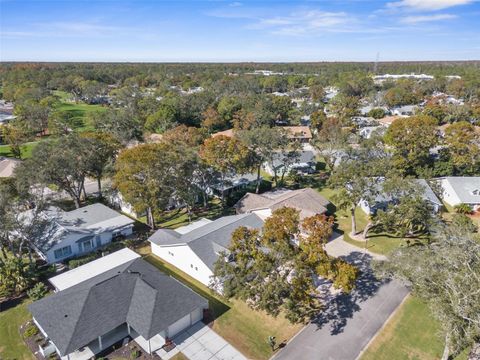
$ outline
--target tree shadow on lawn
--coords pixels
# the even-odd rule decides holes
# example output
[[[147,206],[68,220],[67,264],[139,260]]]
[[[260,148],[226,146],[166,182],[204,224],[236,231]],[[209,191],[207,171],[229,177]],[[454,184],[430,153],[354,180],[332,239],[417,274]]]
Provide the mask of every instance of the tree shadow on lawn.
[[[331,335],[336,335],[342,333],[349,319],[353,317],[354,313],[360,310],[359,303],[363,302],[375,295],[380,287],[390,281],[389,279],[377,279],[374,275],[373,271],[370,266],[372,258],[370,255],[359,252],[352,252],[347,256],[341,257],[346,261],[358,267],[360,271],[360,275],[356,282],[356,288],[349,294],[340,293],[327,299],[324,310],[311,322],[319,328],[329,325]]]

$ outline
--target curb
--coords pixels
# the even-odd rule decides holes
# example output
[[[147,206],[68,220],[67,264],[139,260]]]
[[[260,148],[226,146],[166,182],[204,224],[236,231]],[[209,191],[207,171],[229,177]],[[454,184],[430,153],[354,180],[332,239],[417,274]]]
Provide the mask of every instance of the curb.
[[[412,294],[408,293],[406,295],[395,309],[389,316],[384,323],[378,330],[365,346],[362,349],[359,353],[355,360],[359,360],[364,353],[377,337],[379,334],[387,325],[393,317],[393,316],[397,314],[399,310],[406,301],[411,295]]]

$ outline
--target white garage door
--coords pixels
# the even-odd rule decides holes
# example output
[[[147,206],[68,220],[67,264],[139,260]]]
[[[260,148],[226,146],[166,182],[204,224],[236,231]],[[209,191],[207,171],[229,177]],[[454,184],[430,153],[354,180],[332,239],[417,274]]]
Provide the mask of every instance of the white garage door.
[[[199,308],[192,312],[192,324],[194,324],[199,321],[202,320],[203,316],[203,309]]]
[[[190,313],[173,324],[169,326],[168,331],[169,338],[171,338],[183,330],[187,328],[191,325],[190,320]]]

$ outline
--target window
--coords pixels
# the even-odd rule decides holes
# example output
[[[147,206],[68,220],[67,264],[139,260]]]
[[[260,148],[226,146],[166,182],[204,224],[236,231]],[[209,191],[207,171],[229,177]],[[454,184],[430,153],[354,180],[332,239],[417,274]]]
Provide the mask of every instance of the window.
[[[83,241],[78,244],[79,251],[82,252],[87,252],[92,250],[93,248],[93,243],[92,239],[88,239],[90,240]]]
[[[61,248],[54,251],[54,255],[56,259],[62,258],[68,256],[72,254],[71,247],[72,246],[68,246]]]
[[[96,235],[95,240],[96,238],[96,247],[100,247],[102,244],[101,240],[101,236],[100,235]]]

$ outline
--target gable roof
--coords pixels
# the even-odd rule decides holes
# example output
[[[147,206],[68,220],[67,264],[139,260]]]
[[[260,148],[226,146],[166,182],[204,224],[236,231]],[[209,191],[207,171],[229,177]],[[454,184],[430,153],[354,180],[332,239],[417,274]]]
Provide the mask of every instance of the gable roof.
[[[287,136],[291,139],[295,139],[299,138],[304,139],[310,139],[312,138],[312,134],[310,128],[307,126],[284,126],[279,128],[287,131]]]
[[[28,305],[32,315],[56,346],[62,355],[69,354],[124,323],[128,323],[141,335],[146,339],[151,338],[181,318],[187,315],[197,308],[208,306],[208,301],[175,279],[158,271],[155,267],[140,258],[114,268],[81,283]]]
[[[40,250],[44,252],[47,251],[55,245],[61,242],[67,233],[78,233],[92,236],[92,235],[108,231],[112,231],[119,228],[133,224],[134,220],[100,203],[96,203],[80,208],[66,212],[58,208],[51,208],[46,211],[44,215],[52,220],[52,231],[44,235],[47,237],[44,241],[40,241]],[[53,230],[56,233],[52,234]]]
[[[318,214],[322,214],[327,212],[327,206],[331,203],[312,188],[303,188],[305,189],[291,190],[278,190],[261,194],[248,193],[237,202],[234,206],[239,213],[249,213],[258,210],[270,208],[272,211],[282,207],[291,207],[300,210],[300,217],[301,219]]]
[[[449,183],[455,192],[457,196],[462,203],[471,204],[480,204],[480,177],[445,177],[444,179]],[[477,195],[473,194],[476,190]]]
[[[212,270],[218,257],[218,253],[227,249],[230,243],[232,234],[238,227],[245,226],[251,228],[259,229],[263,226],[263,222],[261,218],[255,214],[242,214],[222,217],[203,226],[196,228],[185,234],[180,234],[174,230],[162,229],[157,230],[149,239],[149,241],[160,246],[177,245],[183,244],[189,246],[194,253],[204,262],[206,266]],[[179,234],[175,235],[171,232]]]
[[[312,139],[312,134],[310,128],[307,126],[279,126],[278,129],[282,129],[286,131],[288,138],[293,139],[299,139],[297,138],[306,139]],[[229,129],[214,133],[211,135],[212,137],[223,136],[231,137],[235,136],[234,129]]]

